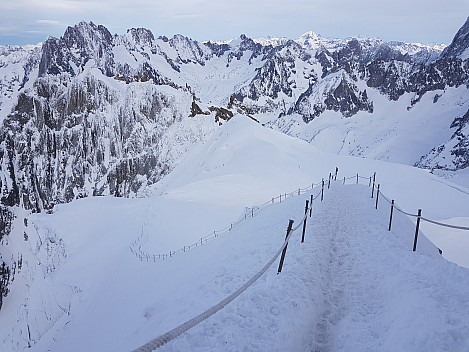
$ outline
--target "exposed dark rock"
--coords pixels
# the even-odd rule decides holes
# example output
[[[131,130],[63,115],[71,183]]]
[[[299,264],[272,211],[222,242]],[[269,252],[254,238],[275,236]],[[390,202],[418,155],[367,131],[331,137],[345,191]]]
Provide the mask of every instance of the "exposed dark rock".
[[[459,57],[466,52],[467,58],[469,58],[469,16],[463,25],[456,34],[451,44],[447,47],[445,49],[441,55],[441,58],[452,58]]]

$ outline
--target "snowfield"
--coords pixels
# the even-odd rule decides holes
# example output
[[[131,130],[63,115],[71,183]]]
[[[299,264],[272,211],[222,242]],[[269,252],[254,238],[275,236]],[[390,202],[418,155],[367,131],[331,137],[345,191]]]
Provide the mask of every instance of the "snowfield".
[[[324,201],[314,200],[312,217],[308,218],[305,243],[300,243],[301,227],[291,236],[282,273],[277,275],[278,259],[265,274],[234,301],[216,314],[162,347],[161,351],[468,351],[469,273],[468,267],[469,231],[442,229],[423,222],[416,252],[412,252],[416,220],[395,211],[392,229],[388,232],[389,204],[381,197],[376,211],[368,178],[375,172],[381,191],[406,211],[414,213],[421,207],[423,215],[431,219],[466,226],[469,222],[469,191],[459,179],[457,184],[427,171],[404,165],[321,152],[309,143],[261,126],[247,117],[238,115],[214,132],[210,138],[187,153],[177,167],[144,198],[125,199],[108,197],[87,198],[56,206],[52,214],[21,214],[15,224],[15,231],[28,233],[28,242],[20,236],[11,236],[11,246],[24,254],[23,267],[15,278],[0,315],[0,351],[131,351],[185,322],[221,301],[249,280],[267,263],[283,244],[289,218],[299,223],[311,193],[297,194],[297,189],[314,186],[314,196],[321,190],[317,184],[338,166],[338,177],[325,192]],[[191,246],[215,230],[230,227],[239,220],[243,220],[229,231],[197,247]],[[282,203],[278,199],[253,213],[251,207],[282,195]],[[171,253],[190,245],[191,249],[167,257]],[[137,249],[151,256],[141,258],[134,253]],[[343,186],[343,177],[353,176]],[[355,176],[361,176],[357,186]],[[295,195],[285,196],[291,190]]]

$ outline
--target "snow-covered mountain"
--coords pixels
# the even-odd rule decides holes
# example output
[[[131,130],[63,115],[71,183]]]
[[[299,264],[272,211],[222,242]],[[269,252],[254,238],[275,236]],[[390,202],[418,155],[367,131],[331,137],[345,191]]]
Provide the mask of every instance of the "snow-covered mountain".
[[[467,36],[469,19],[448,47],[383,41],[373,38],[327,39],[310,32],[296,40],[269,38],[252,39],[244,35],[226,42],[198,42],[184,36],[156,37],[148,29],[132,28],[123,35],[113,35],[104,26],[83,22],[68,28],[61,38],[50,38],[41,45],[22,47],[0,46],[0,172],[1,242],[7,244],[11,225],[25,222],[23,210],[37,212],[54,209],[54,205],[93,195],[138,196],[171,172],[185,152],[201,141],[205,141],[221,124],[235,113],[248,114],[266,126],[305,140],[322,151],[380,159],[435,169],[458,170],[468,166],[469,65]],[[18,254],[5,246],[2,254],[0,297],[5,293],[19,262]]]
[[[465,352],[469,342],[467,318],[469,271],[445,260],[421,232],[417,252],[411,252],[416,222],[395,210],[392,230],[388,231],[389,205],[382,196],[391,197],[404,210],[413,212],[421,206],[426,217],[447,222],[469,225],[469,190],[428,172],[411,166],[320,152],[309,143],[262,126],[246,116],[237,115],[214,132],[207,141],[190,150],[172,172],[156,185],[152,195],[144,198],[90,197],[55,206],[53,213],[22,214],[14,223],[15,236],[10,236],[7,250],[24,253],[0,315],[0,351],[130,351],[189,320],[226,298],[256,274],[275,254],[283,243],[288,220],[293,218],[295,226],[301,223],[309,193],[303,190],[315,182],[314,195],[320,194],[319,182],[338,166],[338,177],[324,193],[324,201],[314,200],[312,218],[308,218],[305,242],[301,244],[301,227],[292,235],[282,273],[277,276],[278,259],[262,277],[222,310],[162,348],[167,351],[217,351],[224,350],[295,351],[314,350],[347,351],[381,350],[386,351],[445,350]],[[432,238],[448,259],[469,266],[467,233],[444,228],[440,236]],[[381,186],[379,209],[375,209],[375,198],[371,199],[368,178],[374,171]],[[367,178],[356,184],[355,173]],[[342,179],[351,176],[344,186]],[[424,231],[429,237],[432,228]]]

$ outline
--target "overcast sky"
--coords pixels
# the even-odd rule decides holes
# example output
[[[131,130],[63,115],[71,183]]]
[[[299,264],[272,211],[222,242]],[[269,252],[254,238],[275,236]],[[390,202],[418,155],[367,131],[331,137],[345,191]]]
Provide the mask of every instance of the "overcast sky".
[[[72,26],[83,20],[105,25],[111,33],[124,34],[128,28],[143,27],[150,29],[156,37],[162,35],[170,36],[179,33],[200,41],[230,39],[238,36],[243,33],[250,37],[275,36],[294,39],[308,31],[313,31],[324,37],[344,38],[354,36],[373,36],[388,41],[394,40],[412,42],[449,44],[459,28],[463,25],[469,15],[469,0],[280,0],[17,0],[0,0],[0,44],[34,44],[45,40],[50,36],[60,37],[68,26]]]

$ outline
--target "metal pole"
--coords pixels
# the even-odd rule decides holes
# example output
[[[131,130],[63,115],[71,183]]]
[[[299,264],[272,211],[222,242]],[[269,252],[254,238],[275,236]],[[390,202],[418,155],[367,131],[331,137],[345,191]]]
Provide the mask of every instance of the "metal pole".
[[[378,209],[379,192],[380,187],[379,183],[377,188],[376,203],[376,209]]]
[[[309,215],[311,218],[312,214],[313,198],[313,196],[311,193],[310,200],[310,213]]]
[[[307,216],[309,202],[310,201],[306,200],[305,212],[305,216],[303,224],[302,236],[301,243],[305,242],[304,241],[305,232],[306,226],[307,217],[306,214]]]
[[[393,199],[391,203],[390,217],[388,231],[391,231],[392,219],[393,215],[394,201]]]
[[[416,250],[417,243],[418,237],[419,227],[421,215],[421,209],[418,209],[418,213],[417,217],[416,228],[414,240],[413,249],[414,253]]]
[[[322,179],[322,183],[321,196],[321,203],[323,201],[324,189],[324,179]]]
[[[284,248],[282,252],[277,274],[279,274],[282,270],[286,252],[288,243],[287,243]],[[294,220],[291,220],[290,218],[288,226],[285,240],[287,239],[290,233]]]

